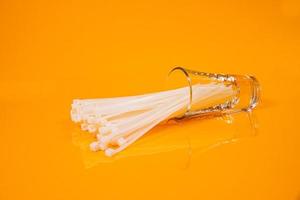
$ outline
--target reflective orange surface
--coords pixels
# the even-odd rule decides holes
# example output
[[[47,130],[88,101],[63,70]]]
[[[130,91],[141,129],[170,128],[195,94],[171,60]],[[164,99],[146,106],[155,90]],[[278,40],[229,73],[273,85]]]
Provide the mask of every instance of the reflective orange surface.
[[[23,1],[0,1],[0,101],[1,105],[0,118],[1,122],[0,143],[0,199],[149,199],[277,199],[283,200],[300,198],[300,150],[299,117],[300,33],[300,3],[296,0],[260,1],[211,1],[207,3],[195,1]],[[130,95],[162,90],[169,70],[178,65],[201,71],[256,75],[262,86],[262,103],[249,119],[246,113],[220,118],[167,124],[156,128],[128,149],[113,158],[105,158],[101,152],[93,153],[87,150],[87,143],[93,139],[70,121],[69,115],[71,99]]]

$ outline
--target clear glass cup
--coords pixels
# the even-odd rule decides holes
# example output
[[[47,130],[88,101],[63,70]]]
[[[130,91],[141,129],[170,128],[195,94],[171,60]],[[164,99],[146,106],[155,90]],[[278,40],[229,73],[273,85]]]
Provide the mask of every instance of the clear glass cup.
[[[211,73],[201,72],[180,67],[175,67],[169,72],[168,79],[168,87],[173,88],[186,87],[187,89],[186,91],[189,96],[188,105],[186,109],[175,114],[174,119],[183,119],[197,117],[205,117],[218,116],[226,114],[232,114],[242,112],[247,112],[251,111],[259,104],[260,100],[261,92],[260,85],[258,81],[254,76],[250,75],[239,75],[229,74]],[[193,96],[193,86],[196,84],[210,84],[208,83],[217,84],[221,84],[233,88],[233,94],[229,97],[227,96],[223,98],[213,98],[208,101],[204,102],[198,102],[194,101]]]

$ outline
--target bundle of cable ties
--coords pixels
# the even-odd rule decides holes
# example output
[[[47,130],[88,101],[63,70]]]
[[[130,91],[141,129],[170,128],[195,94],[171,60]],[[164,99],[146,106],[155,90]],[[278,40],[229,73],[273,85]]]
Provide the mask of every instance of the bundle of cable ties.
[[[72,121],[80,124],[82,130],[87,131],[95,135],[95,141],[90,144],[91,151],[104,151],[106,156],[112,156],[128,147],[144,135],[155,126],[174,117],[187,108],[190,102],[190,95],[188,86],[181,88],[135,96],[109,98],[89,99],[77,99],[72,102],[71,117]],[[193,104],[204,104],[212,100],[222,99],[233,96],[235,92],[231,85],[226,85],[223,83],[215,83],[197,84],[192,86],[193,93],[192,94]]]

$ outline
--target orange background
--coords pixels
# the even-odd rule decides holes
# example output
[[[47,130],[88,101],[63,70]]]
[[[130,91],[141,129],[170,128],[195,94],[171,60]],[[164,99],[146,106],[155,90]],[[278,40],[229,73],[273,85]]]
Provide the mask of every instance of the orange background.
[[[300,4],[298,0],[254,1],[157,1],[33,1],[1,0],[0,5],[0,126],[0,199],[152,199],[278,199],[283,200],[300,198],[300,160],[299,110],[300,40]],[[92,153],[86,150],[87,141],[92,139],[69,120],[69,115],[71,99],[78,98],[106,97],[139,94],[163,89],[166,75],[171,68],[178,65],[201,71],[256,75],[261,83],[263,91],[262,103],[255,113],[258,122],[257,131],[253,132],[244,116],[231,116],[236,120],[231,124],[222,119],[200,120],[162,126],[152,131],[138,142],[115,158],[109,159],[103,157],[102,153]]]

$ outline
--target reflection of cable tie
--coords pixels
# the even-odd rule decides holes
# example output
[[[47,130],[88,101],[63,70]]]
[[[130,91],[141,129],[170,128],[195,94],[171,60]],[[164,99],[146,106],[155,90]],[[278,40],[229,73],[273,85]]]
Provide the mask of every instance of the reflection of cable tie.
[[[188,87],[184,87],[178,89],[136,96],[96,99],[74,100],[72,105],[71,114],[72,121],[76,123],[80,123],[82,130],[92,133],[96,133],[97,141],[91,143],[89,148],[93,151],[103,150],[107,156],[111,156],[121,151],[126,148],[137,140],[156,125],[177,115],[181,111],[187,108],[189,104],[189,97]],[[231,86],[227,86],[222,83],[211,83],[207,84],[199,84],[193,85],[193,103],[201,104],[210,100],[216,100],[234,96],[235,91]]]

